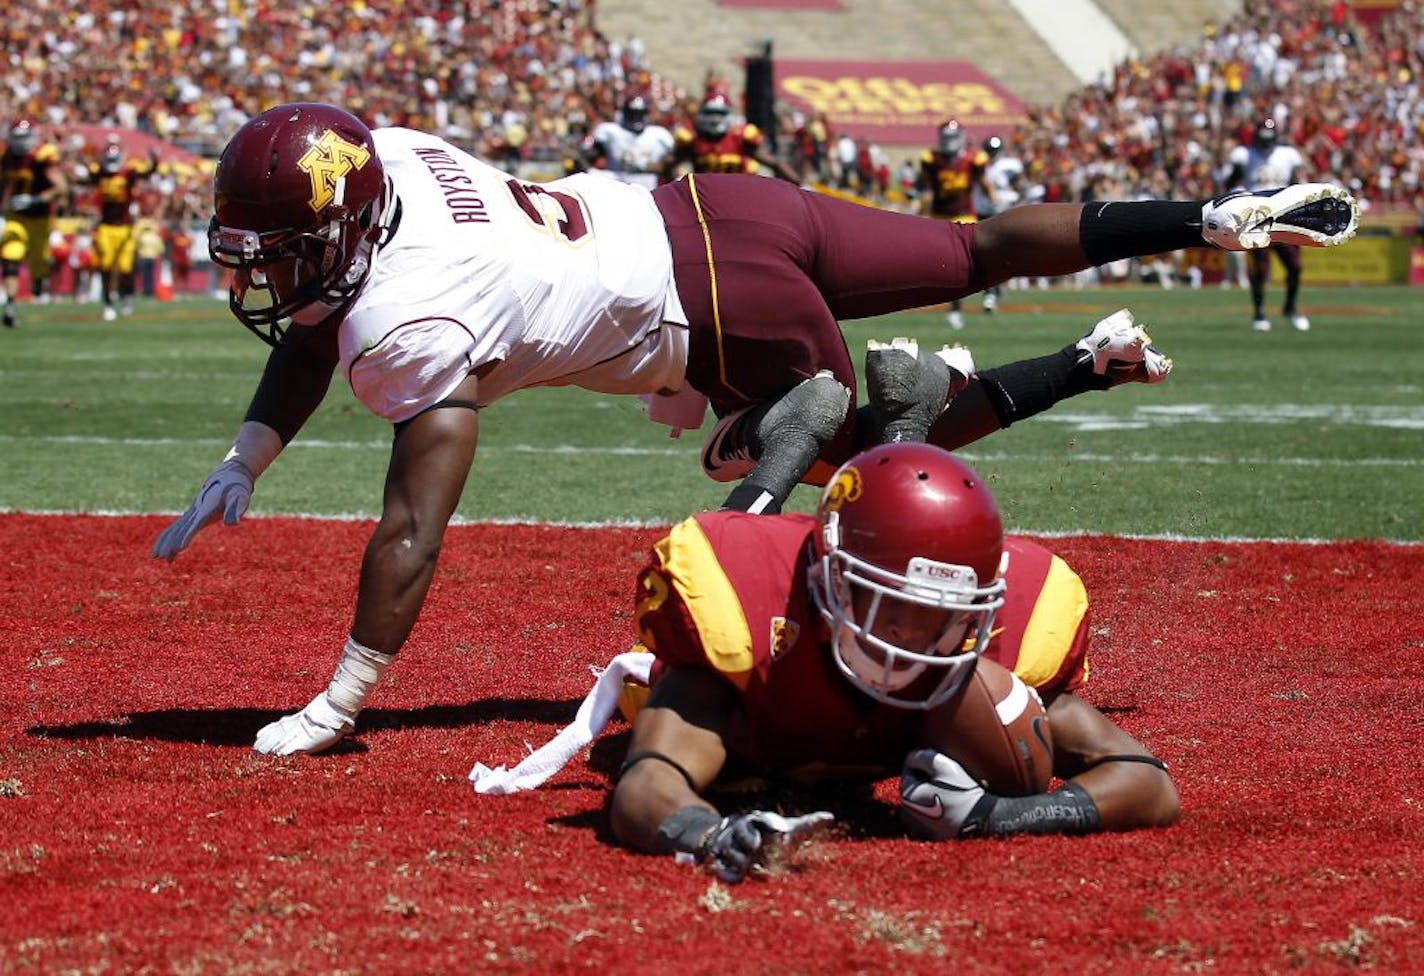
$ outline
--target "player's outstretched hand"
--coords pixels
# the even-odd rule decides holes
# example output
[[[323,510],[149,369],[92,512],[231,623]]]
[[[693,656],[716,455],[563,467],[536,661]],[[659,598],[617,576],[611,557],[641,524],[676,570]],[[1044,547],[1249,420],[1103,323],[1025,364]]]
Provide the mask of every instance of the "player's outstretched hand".
[[[187,547],[197,532],[217,519],[220,514],[225,525],[235,525],[247,511],[256,478],[249,468],[236,458],[224,461],[208,476],[187,511],[159,534],[151,549],[153,557],[171,560]]]
[[[931,748],[921,748],[910,753],[903,767],[900,785],[902,819],[915,834],[935,840],[947,840],[975,834],[985,821],[997,798],[986,790],[959,762]]]
[[[712,867],[724,882],[739,883],[753,867],[765,863],[767,855],[775,849],[779,854],[791,852],[822,826],[834,821],[833,813],[822,811],[789,818],[772,812],[754,811],[748,813],[725,817],[702,844],[702,861]]]
[[[272,755],[311,754],[325,751],[337,743],[354,729],[354,720],[337,711],[330,703],[325,692],[321,692],[299,713],[286,716],[262,728],[258,733],[254,746],[257,752]]]

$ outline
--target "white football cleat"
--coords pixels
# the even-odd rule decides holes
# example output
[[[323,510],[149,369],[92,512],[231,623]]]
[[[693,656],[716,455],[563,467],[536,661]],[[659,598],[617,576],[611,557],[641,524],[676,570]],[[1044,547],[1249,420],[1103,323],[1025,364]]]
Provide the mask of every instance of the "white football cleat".
[[[954,330],[962,330],[965,324],[963,316],[961,312],[957,310],[952,310],[948,313],[947,320],[950,328]]]
[[[1135,323],[1129,309],[1120,309],[1100,322],[1076,344],[1080,364],[1092,363],[1093,372],[1098,375],[1110,375],[1115,383],[1134,382],[1156,383],[1164,380],[1170,373],[1174,365],[1173,361],[1151,345],[1151,339],[1145,328]]]
[[[1261,248],[1274,244],[1284,244],[1321,247],[1341,244],[1353,237],[1358,224],[1358,205],[1351,194],[1339,186],[1325,183],[1303,183],[1275,189],[1253,191],[1238,190],[1204,204],[1202,212],[1202,236],[1208,242],[1226,250],[1241,251]]]
[[[110,305],[106,305],[103,310],[102,317],[104,321],[114,321],[117,317],[117,312],[114,307]]]
[[[1290,316],[1291,325],[1298,331],[1307,331],[1311,328],[1311,324],[1308,318],[1301,314],[1295,313]]]
[[[1252,320],[1252,331],[1263,332],[1271,331],[1272,325],[1269,319],[1262,317],[1258,317]]]

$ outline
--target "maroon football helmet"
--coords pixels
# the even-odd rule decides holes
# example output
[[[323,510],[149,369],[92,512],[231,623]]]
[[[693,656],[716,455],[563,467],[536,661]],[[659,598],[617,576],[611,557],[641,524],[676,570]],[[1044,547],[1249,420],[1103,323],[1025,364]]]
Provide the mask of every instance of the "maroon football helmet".
[[[948,452],[929,444],[903,442],[875,447],[847,461],[829,482],[818,506],[810,589],[820,614],[832,628],[833,657],[850,683],[882,703],[913,709],[930,709],[952,698],[974,668],[976,657],[987,647],[994,618],[1004,599],[1002,522],[995,501],[978,474]],[[919,614],[921,618],[939,622],[911,647],[892,639],[894,626],[877,628],[877,617],[892,621],[919,607],[941,612]]]
[[[314,327],[345,308],[366,278],[373,250],[392,229],[394,201],[369,129],[358,118],[332,105],[297,102],[273,108],[253,118],[234,135],[219,160],[214,181],[215,215],[209,227],[209,250],[215,264],[234,270],[229,307],[240,321],[270,345],[278,345],[287,337],[283,320]]]

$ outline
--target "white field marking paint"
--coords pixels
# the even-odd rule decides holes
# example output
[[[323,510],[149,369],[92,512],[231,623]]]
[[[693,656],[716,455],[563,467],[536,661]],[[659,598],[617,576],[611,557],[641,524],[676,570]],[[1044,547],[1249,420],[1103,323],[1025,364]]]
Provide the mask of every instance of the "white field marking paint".
[[[1190,424],[1252,424],[1273,425],[1303,422],[1317,422],[1395,429],[1424,430],[1424,407],[1410,405],[1290,404],[1256,405],[1181,404],[1160,406],[1139,406],[1129,413],[1114,414],[1050,410],[1037,416],[1041,421],[1069,426],[1080,431],[1128,430],[1182,426]]]
[[[1091,530],[1024,530],[1006,525],[1006,534],[1029,538],[1052,539],[1097,537],[1149,542],[1300,545],[1321,546],[1349,544],[1357,540],[1344,539],[1219,536],[1199,537],[1173,533],[1151,534],[1127,533],[1109,533]],[[562,528],[580,530],[666,528],[672,524],[665,520],[616,519],[601,521],[562,521],[533,518],[503,518],[473,519],[456,516],[450,520],[450,526],[528,526]],[[180,515],[178,511],[85,510],[81,511],[16,509],[0,506],[0,515],[21,515],[51,518],[89,517],[120,518]],[[327,522],[376,522],[380,513],[354,513],[320,514],[272,511],[258,514],[250,513],[242,518],[261,520],[283,518]],[[1424,541],[1408,539],[1369,539],[1363,541],[1405,548],[1424,547]]]
[[[1341,468],[1363,467],[1406,468],[1424,467],[1424,458],[1365,458],[1221,456],[1213,455],[1172,455],[1141,453],[1065,452],[1034,453],[1020,452],[987,452],[967,450],[955,453],[970,462],[1064,462],[1173,464],[1190,465],[1230,465]],[[480,446],[478,454],[579,455],[634,457],[698,457],[700,449],[615,446],[541,445]],[[194,438],[122,438],[76,435],[28,437],[0,434],[0,443],[11,442],[136,447],[208,446],[220,450],[231,445],[229,440]],[[284,450],[351,450],[388,452],[388,440],[346,441],[298,439]]]

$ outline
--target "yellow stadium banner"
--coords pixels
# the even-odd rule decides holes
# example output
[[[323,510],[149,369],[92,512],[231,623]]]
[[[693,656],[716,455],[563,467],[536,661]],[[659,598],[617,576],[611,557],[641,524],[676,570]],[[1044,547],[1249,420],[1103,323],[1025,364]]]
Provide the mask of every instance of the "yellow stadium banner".
[[[1304,279],[1311,284],[1386,284],[1408,282],[1410,275],[1410,256],[1412,241],[1407,238],[1388,236],[1359,236],[1342,246],[1327,248],[1306,248],[1302,250]],[[1284,279],[1284,272],[1280,262],[1272,260],[1271,281],[1279,285]]]

